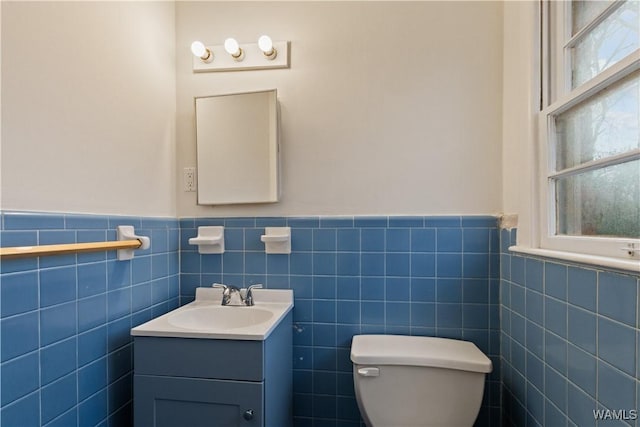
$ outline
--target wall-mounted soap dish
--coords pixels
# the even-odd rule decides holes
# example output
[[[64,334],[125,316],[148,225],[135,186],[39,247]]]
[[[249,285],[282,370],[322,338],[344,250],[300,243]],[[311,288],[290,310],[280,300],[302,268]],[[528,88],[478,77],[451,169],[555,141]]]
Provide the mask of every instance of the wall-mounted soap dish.
[[[291,231],[290,227],[265,227],[265,234],[261,236],[261,241],[265,243],[265,252],[268,254],[291,254]]]
[[[189,244],[198,246],[198,252],[202,254],[220,254],[224,253],[224,226],[200,226],[198,229],[198,233],[197,237],[191,238],[188,240]]]

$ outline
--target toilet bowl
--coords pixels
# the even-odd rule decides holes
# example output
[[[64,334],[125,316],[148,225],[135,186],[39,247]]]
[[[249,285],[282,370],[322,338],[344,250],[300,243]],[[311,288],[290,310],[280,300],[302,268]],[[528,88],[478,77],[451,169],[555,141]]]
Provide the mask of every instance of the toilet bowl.
[[[352,342],[351,351],[356,399],[363,418],[368,427],[471,427],[477,417],[483,397],[485,377],[492,369],[492,361],[471,342],[442,338],[387,335],[355,335]]]

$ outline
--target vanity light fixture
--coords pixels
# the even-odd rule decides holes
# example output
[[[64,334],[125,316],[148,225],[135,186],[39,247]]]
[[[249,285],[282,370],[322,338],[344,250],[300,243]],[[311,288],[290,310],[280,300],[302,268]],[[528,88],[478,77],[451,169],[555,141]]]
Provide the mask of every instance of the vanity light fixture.
[[[260,49],[264,55],[267,59],[272,60],[276,58],[277,54],[277,50],[273,47],[273,43],[271,38],[267,35],[262,35],[258,40],[258,45]]]
[[[225,71],[235,71],[257,69],[289,68],[289,41],[273,41],[268,35],[264,35],[259,38],[257,43],[240,44],[235,38],[227,38],[222,45],[206,45],[198,41],[194,41],[191,46],[193,56],[192,68],[194,72]]]
[[[235,61],[242,61],[244,58],[244,51],[240,47],[237,41],[233,38],[227,38],[224,43],[225,51],[231,55]]]
[[[213,52],[205,46],[202,42],[198,41],[194,41],[191,45],[191,50],[193,54],[205,63],[209,63],[213,61]]]

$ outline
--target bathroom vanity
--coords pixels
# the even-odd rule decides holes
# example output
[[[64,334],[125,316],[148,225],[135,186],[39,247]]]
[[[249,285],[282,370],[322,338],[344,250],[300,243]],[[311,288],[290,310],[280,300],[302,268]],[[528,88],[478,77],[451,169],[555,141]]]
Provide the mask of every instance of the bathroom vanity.
[[[292,425],[292,317],[293,297],[291,290],[255,290],[255,307],[220,307],[221,293],[218,289],[199,288],[194,302],[135,328],[131,332],[134,337],[134,427],[256,426],[273,427],[286,427]]]

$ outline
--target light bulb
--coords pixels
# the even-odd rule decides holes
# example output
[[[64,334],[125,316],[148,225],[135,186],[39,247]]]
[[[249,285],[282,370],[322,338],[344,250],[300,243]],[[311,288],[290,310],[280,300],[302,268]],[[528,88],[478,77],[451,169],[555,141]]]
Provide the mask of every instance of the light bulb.
[[[258,40],[258,44],[260,49],[265,53],[270,53],[273,48],[273,43],[271,39],[268,35],[262,35]]]
[[[224,43],[225,50],[231,55],[235,57],[240,55],[241,54],[241,50],[238,43],[235,39],[231,38],[227,38]]]
[[[268,59],[272,60],[276,57],[277,53],[276,49],[273,47],[273,43],[271,39],[268,35],[262,35],[258,40],[258,45],[260,49]]]
[[[213,58],[212,52],[208,49],[205,46],[202,42],[198,41],[194,41],[191,46],[191,50],[194,55],[198,57],[204,62],[211,62]]]
[[[196,56],[201,57],[206,53],[206,48],[202,42],[198,41],[194,41],[191,45],[191,49],[192,53]]]

